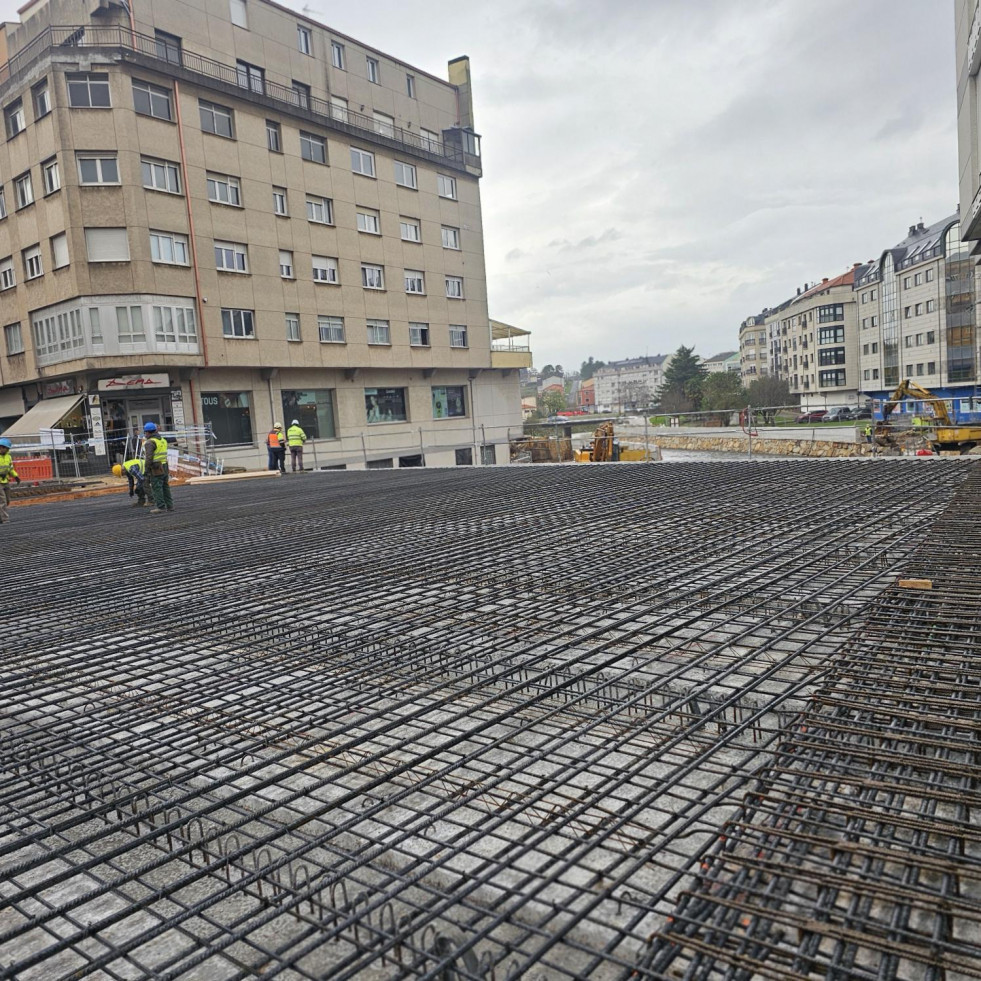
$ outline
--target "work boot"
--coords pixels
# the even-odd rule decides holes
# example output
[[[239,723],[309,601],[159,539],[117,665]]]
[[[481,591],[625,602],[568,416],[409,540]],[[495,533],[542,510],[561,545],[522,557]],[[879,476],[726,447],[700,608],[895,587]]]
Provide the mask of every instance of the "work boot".
[[[151,515],[155,515],[165,513],[165,509],[161,509],[156,507],[150,509],[147,513]]]

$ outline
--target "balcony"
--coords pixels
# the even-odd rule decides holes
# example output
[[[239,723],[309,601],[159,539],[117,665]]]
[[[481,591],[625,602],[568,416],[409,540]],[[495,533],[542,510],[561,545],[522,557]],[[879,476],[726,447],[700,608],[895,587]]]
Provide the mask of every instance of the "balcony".
[[[498,369],[516,369],[532,367],[533,359],[529,339],[532,332],[491,319],[491,367]]]
[[[203,84],[231,95],[312,121],[326,127],[398,150],[407,150],[477,176],[481,174],[480,137],[471,131],[458,128],[443,129],[441,142],[427,138],[407,128],[387,124],[381,129],[373,116],[337,106],[297,89],[257,76],[244,76],[240,67],[221,63],[184,48],[177,50],[163,45],[156,38],[136,33],[119,26],[84,25],[80,26],[49,26],[0,67],[0,90],[44,57],[73,48],[103,49],[113,58],[129,61],[199,85]]]

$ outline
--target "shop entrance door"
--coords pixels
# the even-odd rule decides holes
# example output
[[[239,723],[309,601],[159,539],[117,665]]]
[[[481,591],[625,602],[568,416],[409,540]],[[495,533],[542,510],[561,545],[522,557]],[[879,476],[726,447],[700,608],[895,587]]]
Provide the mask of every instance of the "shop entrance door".
[[[147,399],[131,400],[128,405],[130,424],[133,431],[142,435],[145,424],[151,422],[163,429],[163,413],[161,401],[158,397],[157,399]]]

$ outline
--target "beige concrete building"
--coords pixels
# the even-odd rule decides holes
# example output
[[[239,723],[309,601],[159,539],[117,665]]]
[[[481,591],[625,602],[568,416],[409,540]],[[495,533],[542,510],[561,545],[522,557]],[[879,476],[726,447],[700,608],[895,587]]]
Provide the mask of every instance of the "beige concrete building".
[[[747,385],[756,379],[769,374],[769,345],[766,327],[766,317],[769,311],[765,310],[760,314],[748,317],[739,327],[739,368],[742,381]]]
[[[664,372],[670,362],[672,355],[656,355],[610,362],[594,372],[596,411],[606,413],[642,410],[655,403],[664,381]]]
[[[174,432],[209,427],[225,460],[252,467],[265,460],[265,437],[272,423],[298,420],[315,442],[306,464],[357,467],[507,462],[507,429],[522,422],[515,351],[494,355],[487,307],[480,196],[480,143],[473,124],[468,59],[451,61],[446,82],[267,0],[181,0],[123,5],[113,0],[35,0],[21,9],[22,24],[5,24],[6,66],[0,70],[0,94],[7,139],[0,149],[0,321],[0,422],[28,435],[50,425],[89,435],[96,453],[106,454],[102,435],[118,437],[151,420]]]

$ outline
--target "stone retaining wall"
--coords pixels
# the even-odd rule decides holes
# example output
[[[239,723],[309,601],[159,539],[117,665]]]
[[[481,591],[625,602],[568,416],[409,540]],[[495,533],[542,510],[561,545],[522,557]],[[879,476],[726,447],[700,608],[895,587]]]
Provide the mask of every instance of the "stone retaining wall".
[[[756,437],[752,441],[752,451],[754,455],[796,456],[801,457],[849,457],[874,455],[871,444],[842,441],[838,442],[827,440],[762,438]],[[655,434],[649,437],[651,442],[663,449],[728,452],[747,454],[749,438],[744,434],[737,436],[698,435],[684,434],[670,435]],[[631,436],[630,443],[636,439]]]

